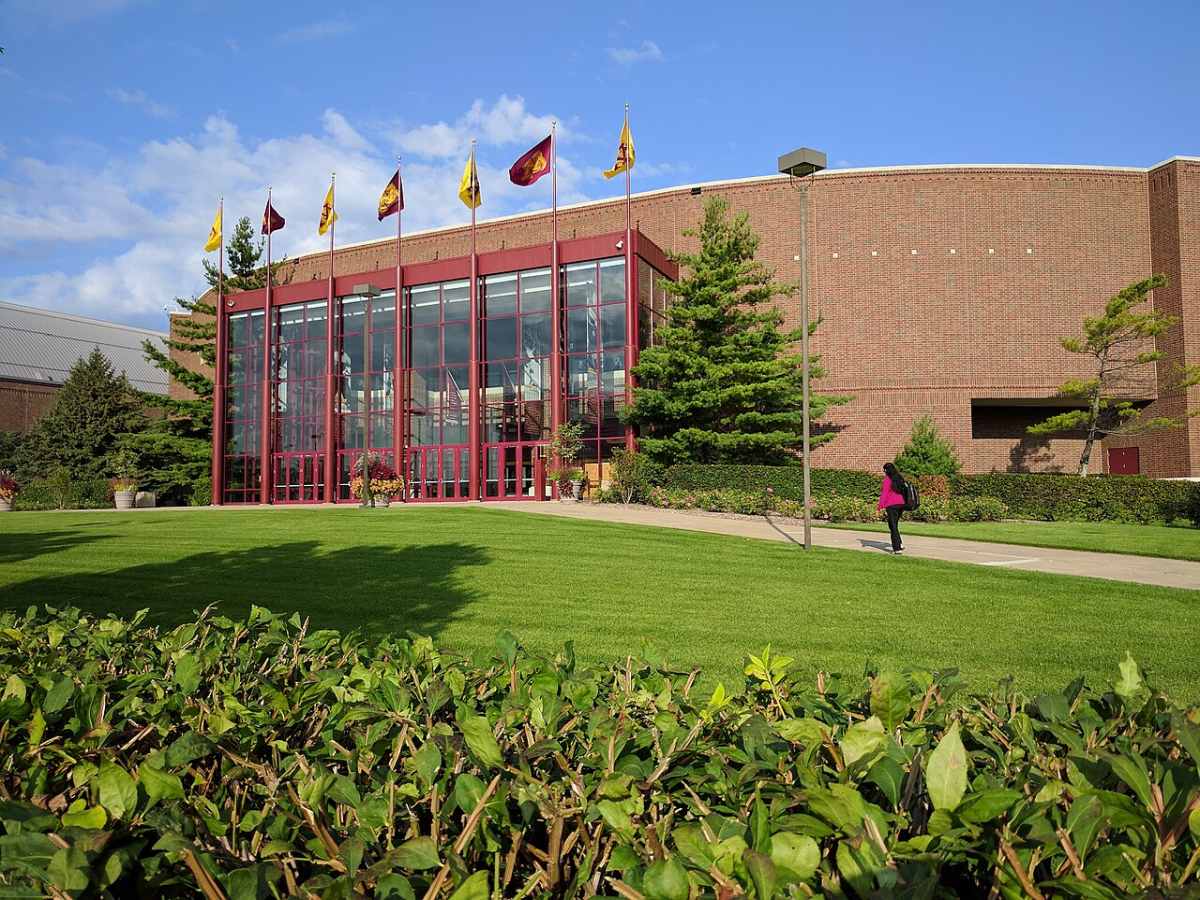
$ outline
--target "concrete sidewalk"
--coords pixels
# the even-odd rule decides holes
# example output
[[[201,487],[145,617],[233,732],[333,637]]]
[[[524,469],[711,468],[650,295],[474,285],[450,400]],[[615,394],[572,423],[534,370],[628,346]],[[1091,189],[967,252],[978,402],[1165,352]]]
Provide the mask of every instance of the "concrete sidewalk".
[[[1195,590],[1200,590],[1200,562],[1116,554],[1022,546],[915,535],[905,536],[905,556],[1066,575],[1080,576]],[[654,526],[787,542],[803,546],[803,524],[800,520],[709,513],[691,510],[672,510],[613,504],[570,503],[523,501],[489,504],[487,508],[606,522]],[[890,554],[888,535],[819,526],[812,529],[812,541],[815,546]]]

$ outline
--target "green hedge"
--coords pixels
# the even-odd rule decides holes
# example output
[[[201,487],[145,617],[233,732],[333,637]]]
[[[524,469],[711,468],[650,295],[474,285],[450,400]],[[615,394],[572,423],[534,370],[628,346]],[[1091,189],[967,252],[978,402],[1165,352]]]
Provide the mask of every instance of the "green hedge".
[[[0,614],[0,829],[0,891],[4,896],[109,897],[346,898],[613,896],[665,900],[699,897],[1055,897],[1192,896],[1200,833],[1194,810],[1200,802],[1200,710],[1185,711],[1151,688],[1128,656],[1111,688],[1092,689],[1081,680],[1031,699],[1004,682],[990,695],[966,696],[956,672],[916,669],[820,676],[815,685],[769,649],[747,659],[741,692],[698,691],[694,674],[632,657],[599,669],[580,665],[571,646],[545,656],[528,652],[507,632],[470,660],[437,651],[429,639],[385,639],[377,645],[254,609],[244,622],[213,615],[168,631],[133,621],[59,613]]]
[[[1139,523],[1161,523],[1187,517],[1200,526],[1200,483],[1155,480],[1140,476],[1091,476],[1084,478],[1069,475],[1029,474],[958,475],[949,480],[952,496],[979,498],[988,497],[1003,501],[1012,517],[1045,520],[1112,521]],[[688,465],[669,467],[663,478],[663,486],[672,489],[701,490],[732,489],[763,492],[769,486],[780,496],[792,499],[803,498],[802,468],[795,466]],[[811,471],[812,493],[854,497],[865,501],[877,499],[882,475],[862,471],[818,468]]]
[[[106,508],[112,506],[112,497],[108,482],[104,479],[92,479],[73,483],[68,491],[63,508],[72,509],[87,509]],[[23,486],[14,503],[14,510],[52,510],[60,508],[59,499],[52,485],[47,480],[35,480]]]

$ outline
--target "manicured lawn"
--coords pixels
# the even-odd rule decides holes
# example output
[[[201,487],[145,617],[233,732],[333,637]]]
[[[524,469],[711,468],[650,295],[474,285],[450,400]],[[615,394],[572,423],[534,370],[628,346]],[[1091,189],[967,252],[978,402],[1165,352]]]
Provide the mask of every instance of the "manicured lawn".
[[[497,632],[508,628],[533,647],[551,649],[570,639],[585,660],[621,658],[649,641],[680,666],[703,665],[708,673],[740,688],[742,655],[769,642],[813,673],[819,668],[858,674],[869,660],[879,666],[959,667],[977,688],[1012,672],[1025,690],[1061,687],[1079,672],[1103,684],[1127,649],[1153,671],[1155,681],[1185,699],[1200,699],[1200,656],[1187,650],[1200,630],[1200,593],[836,550],[801,551],[785,543],[528,515],[500,509],[422,508],[386,510],[328,509],[58,513],[20,513],[0,516],[0,606],[19,609],[42,602],[126,614],[146,606],[158,622],[178,622],[210,602],[239,615],[252,603],[310,616],[316,626],[432,634],[442,646],[463,651],[490,644]]]
[[[903,521],[901,527],[902,533],[1053,548],[1129,554],[1189,560],[1200,560],[1200,529],[1186,526],[1136,525],[1113,523],[1053,522],[1021,522],[925,523]],[[837,523],[834,527],[854,530],[887,532],[886,524],[864,523]]]

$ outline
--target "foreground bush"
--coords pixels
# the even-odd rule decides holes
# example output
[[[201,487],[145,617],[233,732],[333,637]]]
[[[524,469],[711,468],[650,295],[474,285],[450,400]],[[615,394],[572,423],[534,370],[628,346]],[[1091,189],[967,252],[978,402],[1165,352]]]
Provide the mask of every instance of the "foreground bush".
[[[547,657],[526,652],[507,633],[470,661],[441,653],[426,639],[386,640],[378,646],[254,609],[246,622],[210,615],[167,632],[133,621],[87,618],[76,612],[0,616],[0,664],[7,682],[0,708],[0,875],[4,896],[352,897],[616,896],[665,900],[692,896],[971,897],[1069,896],[1111,898],[1194,885],[1200,849],[1200,712],[1182,710],[1147,686],[1131,658],[1110,690],[1093,690],[1080,681],[1030,700],[1005,683],[988,696],[965,696],[955,672],[881,672],[864,679],[821,674],[812,686],[770,649],[748,660],[744,694],[696,691],[695,674],[632,659],[599,670],[578,664],[571,646]]]

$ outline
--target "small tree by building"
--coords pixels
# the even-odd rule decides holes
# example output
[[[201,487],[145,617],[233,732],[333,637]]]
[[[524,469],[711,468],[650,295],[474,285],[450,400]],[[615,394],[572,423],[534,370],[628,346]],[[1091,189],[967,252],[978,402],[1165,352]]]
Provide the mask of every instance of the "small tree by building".
[[[949,476],[957,474],[961,471],[961,463],[956,454],[954,446],[940,434],[932,418],[927,415],[919,418],[914,422],[909,440],[894,462],[898,469],[906,475],[940,475]]]
[[[1167,285],[1166,275],[1156,275],[1125,287],[1107,302],[1103,316],[1084,318],[1082,336],[1061,339],[1061,345],[1069,352],[1093,357],[1095,377],[1069,380],[1059,388],[1059,396],[1080,402],[1084,407],[1063,412],[1027,428],[1029,434],[1044,435],[1083,431],[1085,438],[1078,470],[1079,476],[1087,476],[1096,439],[1112,435],[1130,435],[1185,425],[1186,417],[1148,416],[1129,398],[1131,385],[1137,382],[1139,372],[1163,359],[1163,351],[1142,349],[1178,322],[1177,318],[1155,310],[1140,312],[1136,309],[1147,301],[1151,292]],[[1166,392],[1181,391],[1200,383],[1200,366],[1179,369],[1166,387]]]
[[[715,198],[707,202],[700,230],[684,232],[700,238],[699,252],[672,256],[686,274],[670,288],[674,298],[667,310],[667,324],[657,331],[662,343],[645,349],[633,371],[639,381],[625,421],[640,426],[640,447],[657,464],[683,462],[784,464],[795,460],[795,450],[802,444],[802,360],[795,346],[801,336],[799,330],[782,331],[783,315],[772,301],[794,293],[795,286],[774,281],[774,273],[754,259],[759,243],[744,213],[730,220],[726,200]],[[847,402],[851,398],[816,394],[810,396],[811,418],[818,420],[831,405]],[[810,377],[816,381],[825,374],[817,356],[810,357]],[[833,433],[813,435],[814,447],[833,438]]]

